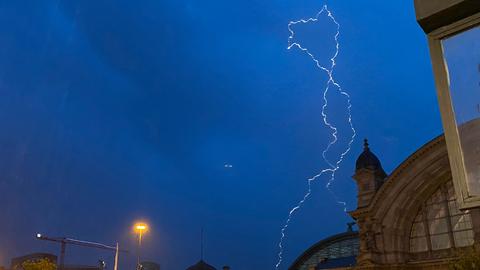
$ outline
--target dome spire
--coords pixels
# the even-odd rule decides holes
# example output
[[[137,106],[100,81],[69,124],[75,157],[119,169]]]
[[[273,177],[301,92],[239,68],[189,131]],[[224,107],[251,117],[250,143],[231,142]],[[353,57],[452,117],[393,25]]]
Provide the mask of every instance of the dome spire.
[[[363,146],[364,146],[363,152],[360,154],[356,162],[356,170],[367,168],[370,169],[383,171],[380,160],[377,157],[370,149],[368,141],[367,137],[366,139],[365,137]]]
[[[204,258],[204,230],[202,226],[201,228],[201,242],[200,244],[201,248],[200,257],[202,261]]]
[[[366,137],[364,140],[364,150],[369,150],[369,145],[368,140]]]

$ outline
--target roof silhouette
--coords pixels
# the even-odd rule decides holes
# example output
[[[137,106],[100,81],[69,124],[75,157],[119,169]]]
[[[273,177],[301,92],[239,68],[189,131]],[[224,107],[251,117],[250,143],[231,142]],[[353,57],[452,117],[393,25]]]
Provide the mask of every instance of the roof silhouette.
[[[217,270],[214,267],[206,263],[205,261],[201,260],[199,262],[194,265],[193,265],[186,269],[189,270]]]

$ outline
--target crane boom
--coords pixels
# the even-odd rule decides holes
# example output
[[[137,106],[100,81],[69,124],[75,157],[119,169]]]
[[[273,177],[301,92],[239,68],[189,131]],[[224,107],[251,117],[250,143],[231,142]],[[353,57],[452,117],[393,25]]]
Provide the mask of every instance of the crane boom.
[[[60,263],[60,270],[64,270],[64,262],[66,246],[68,244],[87,247],[114,251],[119,252],[128,252],[127,250],[119,249],[118,250],[118,245],[117,243],[117,247],[106,245],[105,244],[88,241],[79,240],[65,237],[51,237],[45,236],[39,233],[36,236],[37,239],[42,240],[60,243],[61,244]],[[116,253],[116,257],[118,256]]]

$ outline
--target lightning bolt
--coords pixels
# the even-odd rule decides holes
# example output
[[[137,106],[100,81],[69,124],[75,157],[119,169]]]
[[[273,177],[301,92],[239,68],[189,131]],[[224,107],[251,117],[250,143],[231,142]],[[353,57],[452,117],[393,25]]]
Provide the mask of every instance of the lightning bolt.
[[[290,34],[288,38],[288,45],[287,49],[297,48],[310,57],[316,66],[318,68],[327,74],[328,78],[323,94],[323,104],[321,113],[324,125],[328,127],[331,131],[332,138],[326,147],[322,152],[322,157],[329,167],[323,169],[317,174],[311,177],[307,181],[307,191],[304,196],[290,211],[287,219],[282,227],[280,240],[278,246],[279,250],[277,263],[274,267],[278,270],[283,260],[284,243],[286,236],[286,232],[294,215],[303,205],[311,195],[312,191],[312,183],[324,174],[330,175],[326,185],[327,190],[331,193],[337,203],[342,205],[346,213],[346,202],[340,201],[330,187],[335,180],[335,175],[343,160],[350,150],[356,135],[356,131],[353,125],[352,119],[351,108],[352,108],[350,95],[342,89],[341,85],[336,81],[333,75],[334,69],[336,65],[336,59],[340,51],[339,34],[340,36],[340,25],[325,4],[320,11],[313,17],[289,22],[288,27]],[[318,21],[321,15],[326,13],[328,17],[336,26],[336,33],[334,37],[336,46],[335,52],[330,59],[330,66],[326,67],[321,65],[319,60],[308,49],[297,42],[293,41],[295,34],[292,25],[314,23]],[[332,146],[336,144],[338,140],[338,129],[333,124],[329,122],[326,112],[328,105],[328,101],[327,94],[332,86],[336,87],[337,91],[346,98],[347,102],[348,123],[352,133],[349,141],[344,151],[338,157],[336,161],[332,162],[327,158],[327,154]]]

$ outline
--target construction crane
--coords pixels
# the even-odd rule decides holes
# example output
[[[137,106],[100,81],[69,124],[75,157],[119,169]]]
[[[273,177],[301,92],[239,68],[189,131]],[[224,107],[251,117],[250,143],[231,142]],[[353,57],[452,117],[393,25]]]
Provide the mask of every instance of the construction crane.
[[[60,265],[59,269],[64,270],[64,265],[66,246],[68,244],[86,247],[93,248],[108,250],[116,252],[115,257],[115,263],[114,270],[117,270],[118,256],[118,252],[128,252],[127,250],[119,249],[118,246],[118,242],[116,247],[94,242],[78,240],[65,237],[49,237],[39,233],[35,236],[38,240],[42,240],[60,243],[61,244],[60,261],[59,265]]]

